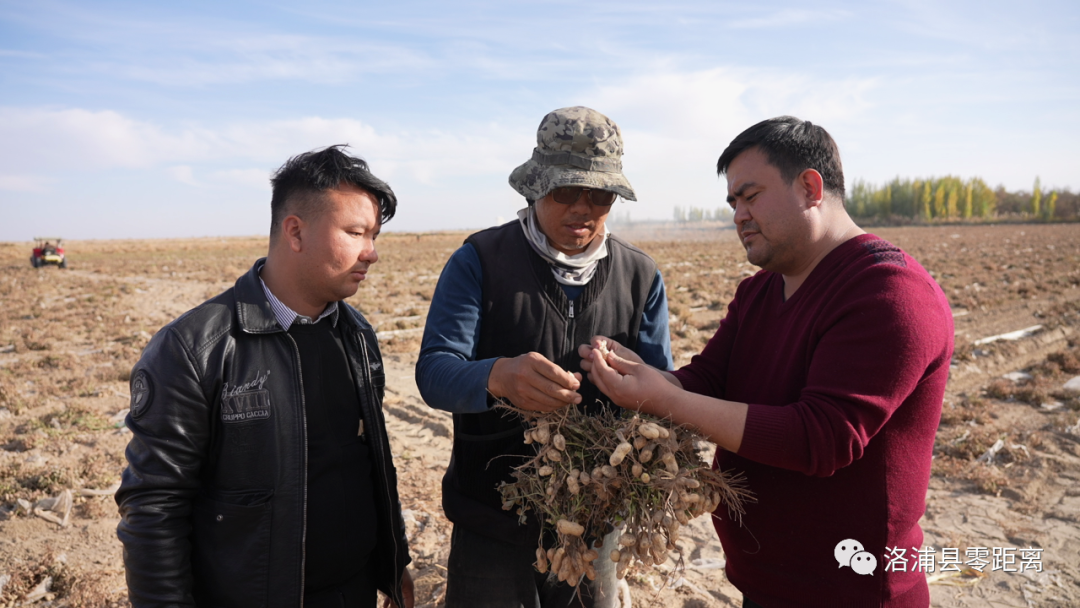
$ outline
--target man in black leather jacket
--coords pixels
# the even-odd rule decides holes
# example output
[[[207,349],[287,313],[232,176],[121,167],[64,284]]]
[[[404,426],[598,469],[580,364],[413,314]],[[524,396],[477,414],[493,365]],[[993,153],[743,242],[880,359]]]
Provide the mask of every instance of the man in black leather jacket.
[[[126,453],[129,464],[116,497],[122,519],[117,531],[122,544],[132,606],[373,607],[380,589],[397,608],[413,607],[408,549],[381,407],[385,378],[375,333],[362,314],[340,300],[352,296],[378,257],[373,244],[382,224],[395,214],[396,198],[387,184],[371,175],[365,162],[332,147],[292,158],[273,176],[272,220],[269,253],[227,291],[179,317],[156,334],[131,373],[131,409],[126,421],[133,434]]]

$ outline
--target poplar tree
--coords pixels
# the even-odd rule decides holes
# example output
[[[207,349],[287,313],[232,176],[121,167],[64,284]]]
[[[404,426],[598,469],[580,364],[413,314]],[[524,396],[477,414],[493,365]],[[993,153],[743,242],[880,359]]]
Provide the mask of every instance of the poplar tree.
[[[959,193],[957,187],[957,185],[950,180],[947,196],[946,209],[946,217],[952,218],[958,216],[958,209]]]
[[[881,217],[886,218],[892,215],[892,185],[886,185],[878,207],[878,215]]]
[[[844,203],[850,215],[856,218],[877,217],[883,219],[894,217],[917,218],[923,221],[980,218],[992,218],[996,216],[999,202],[1004,201],[1005,211],[1024,213],[1033,218],[1053,221],[1057,216],[1056,204],[1062,200],[1069,204],[1064,214],[1074,218],[1075,197],[1068,191],[1061,193],[1052,191],[1043,197],[1040,181],[1036,180],[1034,196],[1020,192],[1013,194],[1007,193],[1002,185],[996,192],[981,178],[976,177],[965,180],[952,175],[943,177],[916,180],[897,177],[879,186],[871,185],[860,179],[854,180],[848,190]],[[677,212],[685,222],[689,211],[692,216],[694,208],[678,208]]]
[[[927,180],[923,185],[922,191],[920,195],[919,205],[924,219],[928,220],[932,217],[931,206],[931,201],[932,197],[930,180]]]
[[[935,218],[946,217],[945,196],[946,194],[944,185],[940,179],[935,188],[933,202],[933,214]]]
[[[849,213],[854,217],[864,217],[868,215],[867,204],[873,190],[863,179],[856,179],[849,190],[845,205]]]
[[[1031,203],[1031,215],[1037,218],[1040,216],[1041,208],[1041,186],[1040,177],[1035,178]]]
[[[980,178],[975,178],[972,180],[973,190],[973,203],[979,217],[988,218],[993,217],[996,213],[997,197],[994,191]]]
[[[914,218],[919,215],[919,208],[917,202],[918,193],[920,185],[919,181],[910,179],[901,181],[900,177],[896,177],[892,182],[892,212],[899,215],[907,217]]]

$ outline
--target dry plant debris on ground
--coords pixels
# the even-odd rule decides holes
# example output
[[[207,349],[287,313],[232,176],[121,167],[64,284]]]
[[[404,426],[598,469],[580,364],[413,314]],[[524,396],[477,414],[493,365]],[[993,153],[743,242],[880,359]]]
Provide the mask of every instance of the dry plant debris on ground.
[[[109,492],[119,479],[128,435],[121,422],[128,406],[128,375],[146,341],[168,321],[231,285],[267,247],[263,237],[119,241],[69,241],[70,270],[29,267],[30,243],[0,243],[0,552],[0,607],[22,599],[53,578],[37,605],[126,606],[120,546],[115,537],[116,509]],[[953,305],[957,350],[944,406],[925,518],[926,545],[937,548],[1034,547],[1041,549],[1043,572],[986,571],[969,577],[931,573],[933,606],[1077,606],[1080,600],[1080,403],[1066,384],[1079,375],[1074,362],[1080,357],[1080,229],[1075,225],[946,225],[872,230],[911,253],[935,276]],[[450,416],[424,405],[411,378],[428,305],[443,264],[466,233],[412,235],[387,233],[380,237],[380,260],[351,304],[359,307],[378,328],[386,357],[388,389],[385,407],[411,545],[418,606],[437,607],[443,594],[450,527],[440,508],[440,480],[449,458],[452,432]],[[685,364],[713,334],[739,281],[756,271],[729,230],[710,227],[668,230],[632,225],[612,228],[656,258],[668,286],[675,365]],[[673,559],[627,574],[635,606],[673,607],[738,606],[742,596],[723,577],[723,554],[707,517],[680,528],[683,564]],[[17,508],[19,498],[33,506],[71,489],[73,501],[67,528]],[[1037,326],[1037,330],[1017,339],[981,340]]]

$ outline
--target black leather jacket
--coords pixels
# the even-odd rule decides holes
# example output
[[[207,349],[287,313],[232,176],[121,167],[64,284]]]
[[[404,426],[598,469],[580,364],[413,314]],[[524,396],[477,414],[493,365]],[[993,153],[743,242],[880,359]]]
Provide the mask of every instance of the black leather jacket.
[[[261,260],[230,289],[179,317],[156,334],[131,373],[131,410],[126,421],[133,434],[126,453],[129,465],[116,496],[122,518],[117,531],[122,542],[130,600],[135,607],[156,606],[301,607],[304,590],[307,443],[303,380],[296,343],[277,323],[258,279]],[[409,558],[393,466],[381,406],[386,380],[374,331],[360,313],[341,302],[338,323],[343,323],[344,344],[360,398],[364,425],[370,441],[378,515],[378,542],[372,558],[379,589],[404,606],[399,585]]]

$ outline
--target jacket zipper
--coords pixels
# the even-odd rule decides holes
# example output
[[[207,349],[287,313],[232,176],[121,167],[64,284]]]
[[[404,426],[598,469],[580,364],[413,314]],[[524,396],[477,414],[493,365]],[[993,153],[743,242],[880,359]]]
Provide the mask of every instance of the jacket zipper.
[[[573,366],[569,365],[572,361],[574,356],[573,344],[575,312],[574,305],[574,300],[568,300],[569,304],[566,328],[565,337],[565,343],[564,352],[567,352],[568,360],[564,361],[564,368],[569,369]]]
[[[392,514],[394,507],[389,490],[389,479],[386,474],[387,470],[384,448],[381,443],[382,439],[382,433],[376,431],[371,433],[369,438],[375,448],[375,456],[379,461],[383,479],[383,496],[386,514],[389,520],[388,524],[392,523],[394,519]],[[366,386],[370,413],[373,422],[377,422],[378,414],[374,410],[377,399],[375,395],[370,373],[371,369],[366,340],[361,333],[354,335],[360,344],[364,367],[363,376],[366,381]],[[398,530],[393,529],[390,534],[392,549],[392,566],[395,572],[395,584],[392,590],[394,603],[398,606],[402,606],[403,600],[401,593],[401,574],[398,570],[398,547],[397,542]]]
[[[295,356],[301,406],[303,457],[304,475],[303,482],[301,552],[300,585],[299,605],[303,606],[304,591],[306,582],[305,578],[306,564],[306,541],[308,489],[308,439],[306,415],[306,405],[303,384],[303,375],[300,362],[300,355],[296,341],[285,331],[286,336],[292,344]]]

